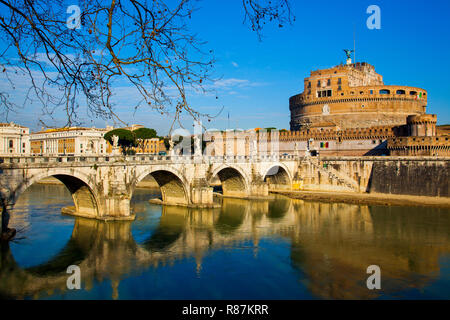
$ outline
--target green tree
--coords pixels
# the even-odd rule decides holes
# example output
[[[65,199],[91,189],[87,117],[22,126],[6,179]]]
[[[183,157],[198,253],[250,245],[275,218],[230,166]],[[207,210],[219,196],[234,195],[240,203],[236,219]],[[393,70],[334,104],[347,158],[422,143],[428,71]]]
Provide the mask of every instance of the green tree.
[[[119,138],[118,143],[118,145],[122,148],[122,152],[124,155],[133,153],[131,148],[136,147],[136,140],[135,135],[132,131],[125,129],[115,129],[108,132],[104,135],[104,139],[108,141],[112,146],[113,144],[113,136],[117,136]]]

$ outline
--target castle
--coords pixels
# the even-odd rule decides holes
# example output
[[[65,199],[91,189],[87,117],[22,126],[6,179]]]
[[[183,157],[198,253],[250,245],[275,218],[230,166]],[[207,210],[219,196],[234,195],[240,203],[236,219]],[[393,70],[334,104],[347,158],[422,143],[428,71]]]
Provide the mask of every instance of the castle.
[[[291,114],[290,131],[285,130],[266,132],[256,129],[238,132],[233,131],[210,133],[207,141],[217,140],[217,134],[223,142],[218,144],[212,154],[231,153],[249,155],[252,149],[249,142],[257,139],[260,153],[282,153],[304,155],[308,153],[335,156],[378,156],[382,155],[403,156],[450,156],[450,130],[436,130],[437,116],[433,114],[426,114],[427,102],[427,90],[420,88],[407,86],[385,85],[382,76],[375,72],[375,67],[367,63],[352,63],[349,58],[346,65],[340,65],[327,69],[312,71],[309,77],[304,79],[304,92],[290,97],[289,106]],[[271,141],[279,141],[275,150]],[[261,149],[261,141],[267,142]],[[237,146],[233,147],[231,141]]]
[[[427,102],[427,91],[421,88],[407,86],[385,85],[382,76],[375,72],[375,67],[367,63],[352,63],[349,59],[346,65],[339,65],[328,69],[312,71],[309,77],[304,79],[304,92],[289,98],[289,106],[291,114],[290,131],[280,133],[280,152],[292,151],[292,142],[295,141],[297,150],[316,150],[325,155],[359,156],[364,155],[395,155],[399,156],[416,155],[441,156],[450,155],[449,133],[441,133],[436,130],[437,115],[426,114]]]
[[[305,89],[303,93],[290,97],[289,104],[291,115],[290,127],[292,131],[310,128],[324,128],[337,127],[341,129],[356,128],[368,128],[378,126],[393,126],[404,125],[408,116],[425,114],[427,103],[427,94],[426,90],[414,87],[402,86],[384,85],[382,76],[376,73],[372,65],[364,63],[359,63],[335,66],[329,69],[312,71],[310,76],[304,80]]]

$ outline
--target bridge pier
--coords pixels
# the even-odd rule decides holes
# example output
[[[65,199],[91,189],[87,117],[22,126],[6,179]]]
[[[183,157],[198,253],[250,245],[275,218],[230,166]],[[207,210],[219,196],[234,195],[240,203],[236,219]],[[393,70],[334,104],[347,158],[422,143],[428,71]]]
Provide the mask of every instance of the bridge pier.
[[[134,220],[135,216],[131,211],[130,204],[130,198],[126,195],[116,195],[108,196],[105,200],[105,207],[104,211],[99,213],[99,219],[102,220]]]
[[[206,179],[202,178],[203,179],[194,179],[194,180],[191,186],[191,201],[193,206],[205,207],[209,207],[214,205],[213,198],[213,188],[209,186]]]
[[[268,196],[269,194],[269,187],[268,183],[264,181],[261,177],[254,177],[250,184],[249,191],[249,198],[263,198]]]

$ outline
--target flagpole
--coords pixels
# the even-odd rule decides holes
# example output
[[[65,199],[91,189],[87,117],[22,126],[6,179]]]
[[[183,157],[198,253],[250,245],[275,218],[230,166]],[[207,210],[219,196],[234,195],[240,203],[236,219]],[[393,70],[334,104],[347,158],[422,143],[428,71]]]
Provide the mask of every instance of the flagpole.
[[[356,66],[356,29],[354,24],[354,62]]]

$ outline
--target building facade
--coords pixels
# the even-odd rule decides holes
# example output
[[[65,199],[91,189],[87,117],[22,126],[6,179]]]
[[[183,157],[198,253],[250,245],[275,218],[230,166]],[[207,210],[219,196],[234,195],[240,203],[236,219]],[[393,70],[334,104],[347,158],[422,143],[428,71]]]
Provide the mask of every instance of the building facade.
[[[304,89],[303,93],[293,96],[288,100],[291,114],[290,129],[294,131],[316,127],[333,125],[342,129],[351,128],[365,128],[390,125],[395,126],[406,124],[406,118],[411,115],[420,115],[425,114],[427,105],[427,91],[421,88],[406,86],[384,85],[382,76],[375,72],[375,67],[367,63],[363,62],[336,66],[328,69],[312,71],[309,77],[304,79]]]
[[[0,123],[0,155],[29,155],[30,151],[30,145],[29,128],[10,122],[12,123]]]
[[[72,155],[76,156],[89,155],[98,155],[107,154],[107,143],[103,136],[109,130],[95,128],[71,127],[70,128],[50,129],[30,134],[30,149],[32,155]]]
[[[137,154],[141,153],[150,154],[158,154],[161,152],[166,152],[166,148],[164,142],[164,140],[157,138],[153,138],[151,139],[147,139],[143,141],[141,145],[136,148],[136,152]]]

